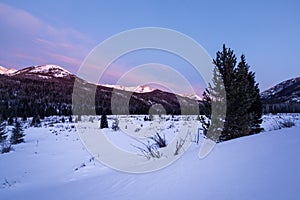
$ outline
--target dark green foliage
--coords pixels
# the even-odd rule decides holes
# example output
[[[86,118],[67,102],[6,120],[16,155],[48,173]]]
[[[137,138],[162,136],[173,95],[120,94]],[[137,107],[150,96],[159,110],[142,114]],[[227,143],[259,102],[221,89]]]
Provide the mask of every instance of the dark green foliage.
[[[4,143],[5,142],[7,137],[5,128],[6,128],[5,122],[1,121],[0,124],[0,145]]]
[[[265,102],[263,105],[263,112],[266,113],[270,113],[274,114],[281,113],[300,113],[300,103],[298,102],[274,102],[276,103],[270,102]]]
[[[7,123],[9,124],[7,125],[13,125],[14,121],[12,116],[10,116]]]
[[[203,107],[202,111],[204,115],[198,116],[197,119],[198,120],[201,122],[203,133],[205,135],[207,135],[208,130],[210,125],[211,117],[211,101],[209,89],[207,88],[203,93]]]
[[[225,47],[225,44],[222,51],[217,52],[216,59],[213,61],[215,66],[214,71],[213,86],[209,85],[207,91],[203,94],[205,111],[205,118],[209,119],[208,123],[203,116],[202,118],[204,134],[206,134],[209,128],[212,132],[210,138],[217,139],[211,136],[219,136],[218,141],[223,141],[260,132],[262,130],[260,126],[262,114],[262,107],[260,99],[258,84],[255,81],[255,74],[250,71],[244,55],[242,55],[239,63],[237,64],[236,56],[232,50]],[[216,134],[218,128],[224,121],[224,126],[223,130],[220,134]],[[226,115],[222,116],[218,116],[218,113],[221,113],[222,109],[226,109]],[[211,110],[218,111],[211,115],[211,111],[210,105],[214,105],[215,102],[215,107]],[[222,98],[226,98],[226,105],[222,105],[222,101],[225,102]],[[214,120],[210,118],[217,114]],[[226,92],[226,94],[221,94],[222,90]],[[217,125],[214,130],[213,124]],[[220,87],[224,86],[223,90]],[[223,82],[223,84],[219,83]]]
[[[11,151],[12,150],[11,145],[7,142],[6,138],[7,140],[6,129],[5,131],[6,125],[4,121],[1,121],[0,124],[0,141],[1,153],[7,153]]]
[[[23,122],[27,121],[27,115],[28,114],[24,113],[22,118]]]
[[[107,128],[108,128],[108,124],[107,117],[104,113],[101,117],[100,125],[100,129]]]
[[[123,92],[119,91],[116,93],[117,103],[113,106],[111,105],[113,94],[113,89],[99,85],[91,84],[76,78],[73,76],[44,79],[39,77],[39,74],[22,74],[14,76],[0,76],[0,114],[5,121],[9,116],[22,117],[26,113],[27,117],[33,117],[38,114],[41,118],[52,116],[89,115],[94,114],[98,115],[107,114],[127,114],[127,110],[131,114],[149,114],[149,110],[155,103],[163,106],[167,114],[181,115],[182,108],[191,108],[190,105],[195,103],[195,101],[187,98],[179,97],[174,94],[157,90],[147,93],[134,93],[134,99],[131,92],[125,91]],[[195,112],[188,112],[191,114],[199,114],[197,110],[191,109]],[[76,83],[76,87],[79,91],[74,93],[74,83]],[[124,106],[123,102],[129,102],[129,106]],[[112,106],[114,110],[112,113]]]
[[[202,127],[204,135],[214,141],[219,141],[219,139],[222,133],[220,127],[223,127],[226,116],[226,99],[225,88],[223,82],[222,76],[217,68],[214,68],[213,73],[213,78],[212,82],[204,93],[203,96],[204,111],[205,117],[201,116]]]
[[[1,115],[0,116],[0,120],[6,121],[7,119],[7,117],[6,110],[3,110]]]
[[[41,116],[37,115],[33,117],[31,124],[31,126],[37,127],[40,126],[41,120],[40,122],[40,117]]]
[[[69,117],[69,122],[72,123],[73,121],[73,119],[71,115]]]
[[[24,142],[24,136],[25,136],[23,132],[23,130],[21,124],[17,121],[15,124],[14,128],[12,130],[12,134],[10,139],[10,143],[13,144],[18,144]]]

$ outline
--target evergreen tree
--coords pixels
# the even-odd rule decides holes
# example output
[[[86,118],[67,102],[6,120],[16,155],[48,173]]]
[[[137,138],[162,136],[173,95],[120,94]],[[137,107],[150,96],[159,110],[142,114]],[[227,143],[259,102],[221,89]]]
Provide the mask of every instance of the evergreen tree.
[[[31,126],[37,127],[40,126],[41,120],[40,122],[40,117],[41,116],[37,115],[33,117],[31,124]]]
[[[27,115],[25,111],[22,117],[23,122],[27,121]]]
[[[4,144],[4,142],[5,142],[7,137],[5,127],[5,122],[1,121],[0,124],[0,145]]]
[[[7,120],[7,118],[6,109],[3,109],[2,114],[0,120],[4,120],[3,121]]]
[[[204,109],[203,109],[205,117],[201,115],[200,122],[202,123],[202,127],[204,135],[208,138],[216,142],[218,142],[220,137],[222,133],[219,127],[223,127],[226,116],[226,96],[225,89],[223,81],[221,74],[217,68],[214,68],[213,73],[213,77],[212,84],[209,83],[209,85],[205,92],[203,94],[203,99]]]
[[[209,138],[215,139],[219,135],[218,141],[223,141],[259,132],[261,131],[260,125],[261,121],[262,109],[260,98],[258,85],[255,81],[255,74],[249,71],[249,67],[243,54],[240,61],[237,66],[237,60],[234,52],[223,45],[223,50],[218,52],[217,51],[216,59],[213,61],[215,65],[213,79],[213,86],[209,85],[207,92],[203,94],[205,111],[211,105],[215,105],[210,112],[206,111],[205,115],[209,122],[203,118],[201,120],[204,132],[205,134],[209,129],[211,132]],[[224,121],[224,128],[220,134],[218,128]],[[223,102],[226,96],[226,105],[221,103]],[[226,115],[221,115],[224,111],[226,107]],[[222,94],[223,90],[227,94]],[[216,113],[211,113],[212,110]],[[218,126],[213,126],[214,124]]]
[[[108,123],[106,114],[102,114],[101,119],[100,125],[100,129],[107,128],[108,128]]]
[[[10,116],[8,120],[8,125],[13,125],[13,123],[14,121],[12,116]]]
[[[206,137],[210,124],[211,120],[211,101],[209,89],[207,88],[203,93],[203,105],[201,111],[202,111],[204,115],[198,116],[202,126],[203,133]]]
[[[0,124],[0,141],[1,153],[7,153],[11,151],[12,149],[11,144],[8,144],[10,143],[6,140],[7,138],[6,131],[5,129],[6,125],[4,121],[1,121]]]
[[[72,123],[73,121],[71,114],[69,117],[69,123]]]
[[[15,124],[14,128],[12,130],[12,134],[10,140],[11,144],[18,144],[24,142],[24,136],[25,136],[23,132],[23,130],[21,124],[17,121]]]

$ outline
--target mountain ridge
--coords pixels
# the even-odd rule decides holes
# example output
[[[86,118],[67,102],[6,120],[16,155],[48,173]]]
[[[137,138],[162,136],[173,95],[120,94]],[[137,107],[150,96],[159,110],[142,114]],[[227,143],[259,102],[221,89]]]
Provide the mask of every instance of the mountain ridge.
[[[52,64],[48,64],[44,65],[39,65],[27,67],[19,70],[12,69],[14,70],[8,74],[9,73],[2,73],[2,74],[11,76],[16,77],[32,78],[35,79],[38,77],[42,79],[61,78],[69,78],[77,76],[64,68],[58,65]],[[98,85],[115,89],[138,93],[148,93],[153,91],[157,89],[158,88],[153,88],[147,85],[137,86],[125,86],[121,85],[101,84],[96,84]],[[197,100],[198,101],[203,100],[196,94],[176,94],[178,95],[189,98],[193,100]],[[1,73],[1,67],[0,69],[0,75]],[[7,69],[3,67],[6,71]]]
[[[297,78],[292,78],[281,82],[270,88],[262,92],[261,95],[263,101],[277,103],[300,103],[300,77],[295,77]]]
[[[11,116],[33,116],[38,115],[42,116],[61,115],[72,115],[73,113],[82,115],[91,114],[148,114],[151,107],[156,104],[163,105],[158,110],[154,111],[159,114],[181,114],[182,112],[192,114],[199,114],[199,109],[201,102],[164,91],[156,89],[152,91],[148,91],[143,93],[126,91],[97,84],[88,82],[84,80],[56,65],[44,65],[42,66],[33,66],[19,70],[9,75],[0,75],[0,115],[8,117]],[[112,98],[116,99],[117,103],[112,106]]]

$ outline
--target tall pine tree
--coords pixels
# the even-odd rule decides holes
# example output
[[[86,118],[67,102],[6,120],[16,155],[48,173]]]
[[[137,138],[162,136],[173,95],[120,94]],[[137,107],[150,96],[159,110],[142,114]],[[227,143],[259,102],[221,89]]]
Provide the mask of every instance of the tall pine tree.
[[[210,130],[210,138],[216,141],[216,136],[219,136],[217,140],[222,141],[229,140],[235,138],[260,132],[262,129],[260,128],[262,112],[258,85],[255,81],[255,74],[249,71],[249,67],[243,54],[239,63],[237,65],[237,60],[233,50],[227,48],[224,44],[222,51],[217,52],[216,59],[213,61],[215,66],[213,77],[213,86],[209,85],[207,92],[203,93],[204,105],[207,104],[215,105],[208,114],[206,112],[205,116],[211,121],[203,123],[204,129],[204,133]],[[223,121],[224,123],[223,131],[218,130]],[[226,109],[226,115],[219,115],[222,113],[222,109]],[[222,101],[227,103],[222,105]],[[222,91],[221,85],[224,87]],[[227,94],[223,94],[224,90]],[[223,101],[225,97],[227,101]],[[202,117],[202,122],[205,122]],[[214,125],[216,127],[209,127]]]
[[[206,90],[203,94],[204,113],[205,117],[201,115],[200,122],[202,123],[202,127],[203,131],[207,138],[208,138],[216,142],[218,142],[222,132],[220,128],[224,126],[224,124],[226,116],[226,94],[224,85],[223,80],[221,74],[217,68],[214,68],[213,72],[213,76],[212,85],[210,82],[208,87]]]
[[[14,128],[12,130],[12,134],[10,140],[11,144],[18,144],[24,142],[24,136],[26,135],[24,135],[22,127],[19,121],[16,121]]]
[[[108,123],[106,114],[102,114],[100,124],[100,129],[107,128],[108,128]]]
[[[0,121],[0,145],[4,144],[4,142],[5,142],[7,137],[5,127],[5,122],[4,121]]]

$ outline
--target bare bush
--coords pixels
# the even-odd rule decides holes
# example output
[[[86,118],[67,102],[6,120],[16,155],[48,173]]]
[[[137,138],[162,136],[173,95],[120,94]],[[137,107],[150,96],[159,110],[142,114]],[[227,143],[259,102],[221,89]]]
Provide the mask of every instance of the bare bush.
[[[187,140],[187,138],[190,134],[190,132],[188,133],[187,134],[184,139],[180,138],[176,143],[176,148],[174,154],[175,156],[178,155],[183,148],[183,147]]]
[[[156,144],[151,144],[150,141],[147,141],[147,143],[142,143],[144,142],[138,141],[145,147],[139,147],[134,145],[132,145],[136,148],[141,152],[143,156],[147,158],[149,161],[152,158],[158,158],[162,157],[162,153],[160,153]]]
[[[159,134],[160,133],[155,133],[157,134],[152,137],[150,137],[148,138],[152,140],[156,143],[154,144],[158,146],[156,147],[162,148],[167,146],[167,143],[164,135],[163,139]]]

